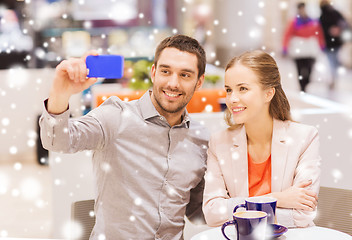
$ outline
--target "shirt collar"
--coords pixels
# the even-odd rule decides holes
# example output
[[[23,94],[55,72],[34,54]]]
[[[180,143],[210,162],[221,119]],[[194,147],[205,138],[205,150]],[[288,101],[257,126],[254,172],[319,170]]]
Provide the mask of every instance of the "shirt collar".
[[[151,90],[149,90],[139,99],[139,103],[142,116],[145,120],[155,117],[159,117],[160,115],[156,109],[155,108],[151,100],[150,93],[151,95]]]
[[[151,90],[149,90],[139,99],[139,103],[142,116],[145,120],[156,117],[160,118],[161,116],[154,106],[151,100]],[[182,115],[182,121],[180,125],[183,126],[183,125],[187,128],[189,128],[190,124],[190,118],[187,110],[186,109]]]

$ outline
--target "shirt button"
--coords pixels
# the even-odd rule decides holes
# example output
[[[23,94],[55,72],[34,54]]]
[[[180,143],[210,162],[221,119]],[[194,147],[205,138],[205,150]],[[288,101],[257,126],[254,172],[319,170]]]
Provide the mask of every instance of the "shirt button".
[[[164,116],[163,118],[161,115],[160,120],[164,120]]]

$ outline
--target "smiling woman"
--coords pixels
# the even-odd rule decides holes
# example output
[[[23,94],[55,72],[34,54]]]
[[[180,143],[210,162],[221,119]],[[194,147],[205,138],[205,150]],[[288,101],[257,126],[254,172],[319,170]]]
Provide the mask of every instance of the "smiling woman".
[[[277,199],[277,205],[276,216],[278,223],[290,227],[305,227],[314,225],[313,220],[315,216],[320,178],[320,162],[318,133],[315,128],[292,121],[290,113],[290,105],[282,88],[280,76],[275,60],[268,54],[262,51],[252,51],[233,58],[227,65],[225,72],[226,106],[227,104],[226,118],[229,128],[212,135],[209,144],[206,180],[203,203],[203,209],[207,223],[211,226],[218,226],[232,219],[233,210],[236,205],[244,202],[246,197],[266,195]]]
[[[226,103],[228,108],[231,112],[233,121],[237,124],[247,123],[251,121],[257,122],[258,117],[265,116],[268,120],[269,114],[269,108],[270,102],[275,92],[274,88],[268,88],[263,91],[261,86],[257,79],[257,75],[250,69],[240,64],[237,64],[236,67],[233,67],[227,70],[225,74],[225,87],[227,94],[226,99]]]

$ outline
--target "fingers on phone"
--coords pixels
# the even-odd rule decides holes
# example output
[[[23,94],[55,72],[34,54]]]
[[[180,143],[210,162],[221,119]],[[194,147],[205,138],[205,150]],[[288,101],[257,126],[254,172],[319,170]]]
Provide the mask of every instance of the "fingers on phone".
[[[80,64],[78,61],[75,65],[75,77],[74,81],[77,83],[80,82],[81,78],[80,80],[81,73],[81,69]]]
[[[87,56],[91,55],[95,56],[99,55],[98,51],[94,50],[89,50],[91,51],[86,52],[83,57],[84,61],[85,60]]]
[[[87,72],[86,66],[84,61],[80,59],[71,59],[68,64],[67,67],[67,69],[70,79],[76,83],[83,82],[87,81],[86,80]]]
[[[74,67],[70,64],[66,63],[65,66],[66,71],[70,80],[74,80],[75,78]]]
[[[87,88],[94,84],[97,80],[97,78],[87,78],[87,80],[84,85],[85,88]]]
[[[68,78],[75,83],[84,82],[87,80],[88,70],[86,67],[85,61],[82,59],[74,58],[70,58],[72,59],[65,60],[60,63],[57,67],[58,72],[66,72]]]
[[[80,61],[79,64],[79,78],[81,82],[85,82],[86,81],[87,71],[86,64],[82,61]]]

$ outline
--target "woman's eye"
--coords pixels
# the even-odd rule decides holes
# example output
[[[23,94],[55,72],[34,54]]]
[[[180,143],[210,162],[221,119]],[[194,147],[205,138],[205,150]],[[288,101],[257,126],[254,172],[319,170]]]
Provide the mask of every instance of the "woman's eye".
[[[226,93],[231,93],[232,90],[230,89],[226,89]]]
[[[243,91],[249,90],[245,87],[239,87],[241,88],[238,90]]]

